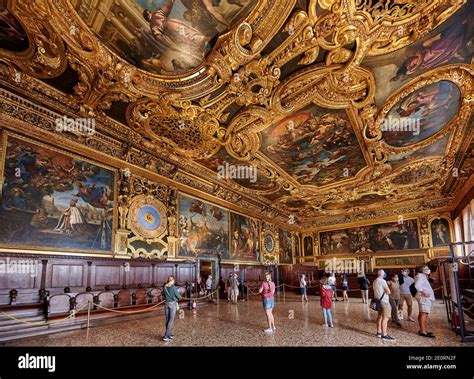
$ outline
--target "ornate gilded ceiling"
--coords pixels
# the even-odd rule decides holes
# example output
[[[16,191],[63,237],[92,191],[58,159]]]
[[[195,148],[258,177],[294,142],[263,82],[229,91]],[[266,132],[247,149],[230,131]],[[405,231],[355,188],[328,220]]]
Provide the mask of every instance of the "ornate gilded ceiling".
[[[120,158],[224,200],[239,203],[281,223],[296,218],[298,228],[309,228],[357,220],[452,207],[456,195],[473,173],[472,141],[473,137],[472,111],[474,80],[474,1],[452,0],[299,0],[169,0],[9,0],[0,0],[0,67],[7,83],[14,83],[20,72],[30,79],[16,82],[16,88],[50,107],[97,118],[99,135],[107,136],[88,145],[107,152],[116,141],[122,150]],[[221,176],[220,168],[246,166],[256,171],[256,177]],[[133,153],[143,157],[134,161]],[[173,168],[162,171],[165,164]]]

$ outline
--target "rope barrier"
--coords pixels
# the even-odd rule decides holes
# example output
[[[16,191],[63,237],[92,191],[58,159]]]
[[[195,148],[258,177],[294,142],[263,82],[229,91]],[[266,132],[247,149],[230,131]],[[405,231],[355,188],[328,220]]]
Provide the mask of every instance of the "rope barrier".
[[[474,308],[474,303],[472,304],[468,307],[469,308],[463,307],[461,308],[465,311],[469,311],[468,312],[470,311],[473,306]]]
[[[152,306],[142,310],[130,311],[121,311],[101,306],[100,304],[93,304],[97,307],[101,309],[109,311],[114,313],[125,314],[133,314],[149,312],[150,311],[164,303],[166,301],[162,301]],[[212,292],[212,293],[202,297],[195,298],[191,298],[181,297],[180,300],[197,300],[204,299],[208,298],[217,292],[217,288],[216,290]]]
[[[120,311],[113,309],[105,307],[104,307],[99,304],[91,303],[94,305],[98,308],[115,313],[124,314],[131,314],[144,313],[149,311],[157,307],[165,302],[166,301],[162,301],[148,308],[142,310],[130,311]]]
[[[6,312],[2,311],[0,311],[0,313],[11,319],[15,321],[21,322],[25,324],[32,325],[42,325],[44,326],[54,324],[61,322],[62,322],[73,317],[87,306],[88,306],[88,303],[84,303],[82,307],[77,310],[73,311],[71,314],[66,317],[62,319],[50,321],[44,321],[30,322],[14,316]]]
[[[216,290],[212,292],[212,293],[201,297],[195,298],[193,298],[181,297],[181,300],[199,300],[209,298],[209,297],[215,295],[213,294],[217,293],[218,289],[216,289]]]

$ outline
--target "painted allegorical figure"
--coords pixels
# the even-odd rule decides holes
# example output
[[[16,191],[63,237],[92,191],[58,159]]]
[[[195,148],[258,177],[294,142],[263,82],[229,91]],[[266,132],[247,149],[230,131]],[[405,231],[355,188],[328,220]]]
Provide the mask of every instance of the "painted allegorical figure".
[[[418,72],[429,70],[447,63],[458,54],[462,47],[467,43],[465,30],[467,26],[467,19],[463,19],[461,25],[457,24],[452,25],[442,32],[437,34],[423,43],[421,47],[408,57],[391,80],[391,81],[404,80],[409,76]]]
[[[64,210],[54,230],[63,233],[70,234],[75,233],[87,232],[87,223],[86,219],[79,208],[77,206],[77,199],[71,199],[69,208]]]
[[[149,30],[137,30],[135,39],[132,43],[132,48],[143,66],[151,71],[163,73],[173,73],[186,71],[199,66],[214,43],[214,38],[220,33],[229,29],[233,22],[244,6],[248,4],[248,0],[227,0],[225,7],[220,0],[183,1],[168,0],[163,2],[154,9],[144,9],[143,14],[144,19],[149,23]],[[179,8],[175,11],[175,5]]]

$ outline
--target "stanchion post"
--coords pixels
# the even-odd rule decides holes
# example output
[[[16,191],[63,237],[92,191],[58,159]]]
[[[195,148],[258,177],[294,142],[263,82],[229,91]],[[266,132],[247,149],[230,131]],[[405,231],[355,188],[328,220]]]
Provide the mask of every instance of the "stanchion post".
[[[90,317],[91,303],[92,302],[88,301],[88,308],[87,323],[87,330],[89,330],[90,324]]]
[[[282,286],[283,288],[283,296],[285,302],[286,300],[286,292],[285,288],[286,286],[284,282]]]

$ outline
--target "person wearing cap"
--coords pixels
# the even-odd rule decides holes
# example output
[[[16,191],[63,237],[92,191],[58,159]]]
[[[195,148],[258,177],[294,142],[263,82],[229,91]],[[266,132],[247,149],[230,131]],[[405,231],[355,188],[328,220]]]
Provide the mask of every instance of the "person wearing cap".
[[[419,331],[419,335],[424,337],[435,338],[432,332],[427,332],[427,320],[432,308],[432,304],[435,299],[433,290],[428,280],[428,276],[430,275],[431,271],[428,266],[420,266],[417,270],[418,273],[415,278],[415,288],[418,290],[415,297],[418,303],[419,307],[419,311],[418,320],[420,329]]]

